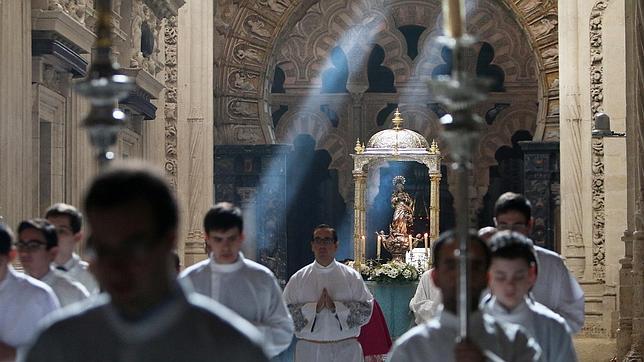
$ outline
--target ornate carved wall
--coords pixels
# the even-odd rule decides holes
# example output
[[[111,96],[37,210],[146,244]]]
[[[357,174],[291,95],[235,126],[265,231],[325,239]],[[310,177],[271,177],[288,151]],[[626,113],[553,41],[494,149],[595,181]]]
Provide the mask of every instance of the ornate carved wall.
[[[376,122],[378,114],[390,104],[400,104],[409,126],[429,138],[438,138],[437,110],[424,82],[435,68],[444,63],[435,39],[440,33],[441,10],[438,3],[417,1],[330,1],[281,1],[247,2],[219,1],[215,22],[216,35],[215,58],[215,82],[217,90],[215,97],[215,143],[222,144],[290,143],[298,133],[309,133],[317,140],[317,147],[329,150],[333,158],[332,167],[339,170],[341,191],[346,201],[352,199],[349,154],[357,137],[362,139],[390,125]],[[497,163],[493,155],[501,145],[510,145],[512,133],[520,129],[528,130],[539,140],[558,140],[558,71],[556,1],[493,1],[482,3],[468,18],[469,31],[494,47],[494,63],[505,71],[507,93],[492,93],[488,102],[480,107],[479,114],[495,114],[482,143],[477,163],[474,205],[480,205],[487,188],[489,166]],[[397,94],[365,93],[368,86],[366,61],[373,42],[379,44],[385,51],[384,65],[393,71]],[[336,45],[343,49],[349,61],[348,94],[320,94],[321,73],[330,67],[329,54]],[[398,27],[415,24],[426,28],[419,40],[419,55],[412,60],[406,53],[407,43]],[[285,72],[284,93],[270,93],[272,77],[276,66]],[[286,110],[275,123],[270,114],[280,108]],[[509,109],[495,108],[509,102]]]

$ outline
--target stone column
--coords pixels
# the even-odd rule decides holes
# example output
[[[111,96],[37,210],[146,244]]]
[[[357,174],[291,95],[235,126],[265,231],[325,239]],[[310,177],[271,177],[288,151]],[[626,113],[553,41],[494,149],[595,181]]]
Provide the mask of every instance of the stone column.
[[[430,221],[429,233],[430,241],[434,241],[438,237],[440,232],[439,228],[440,224],[440,181],[442,177],[440,173],[440,165],[438,173],[430,171],[429,175],[430,181],[430,208],[429,223]]]
[[[568,266],[577,278],[582,278],[585,272],[584,223],[589,216],[584,215],[584,210],[590,210],[590,205],[586,205],[584,198],[587,189],[586,180],[590,177],[585,172],[590,164],[590,117],[587,102],[583,99],[580,90],[580,74],[588,74],[584,71],[575,71],[583,64],[580,52],[580,40],[585,38],[577,35],[587,33],[587,28],[580,24],[578,20],[583,15],[578,12],[578,1],[559,0],[558,5],[559,27],[559,49],[564,50],[559,53],[559,67],[565,71],[560,72],[560,90],[561,104],[560,115],[561,193],[561,230],[561,253],[566,256]]]
[[[617,335],[618,357],[620,361],[642,361],[644,350],[644,210],[644,47],[644,4],[636,0],[625,0],[626,64],[626,112],[627,194],[628,228],[624,233],[625,251],[624,258],[620,260],[620,289],[619,300],[620,310],[619,327]]]
[[[354,233],[353,237],[354,241],[354,259],[357,265],[361,264],[364,260],[364,256],[365,246],[363,241],[363,237],[366,237],[366,218],[365,197],[366,175],[364,171],[358,170],[354,170],[353,173],[355,189],[354,204]]]
[[[178,83],[177,88],[179,102],[177,128],[177,136],[178,178],[177,193],[182,209],[182,229],[179,242],[185,245],[185,265],[187,266],[205,257],[203,246],[202,220],[205,213],[213,201],[213,55],[212,49],[214,25],[214,6],[212,1],[189,1],[179,10],[178,31]]]
[[[37,214],[38,175],[37,170],[33,168],[34,153],[32,139],[37,128],[32,125],[31,118],[32,97],[31,90],[31,1],[17,0],[2,0],[0,6],[0,75],[0,145],[0,218],[13,228],[20,220]]]

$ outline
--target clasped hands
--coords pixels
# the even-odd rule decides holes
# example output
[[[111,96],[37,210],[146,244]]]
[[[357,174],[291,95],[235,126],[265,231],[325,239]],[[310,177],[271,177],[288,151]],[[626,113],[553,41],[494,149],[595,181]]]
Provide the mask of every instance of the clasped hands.
[[[321,312],[325,308],[329,309],[332,313],[335,313],[335,305],[326,288],[325,289],[324,287],[321,295],[317,303],[316,310],[317,313]]]

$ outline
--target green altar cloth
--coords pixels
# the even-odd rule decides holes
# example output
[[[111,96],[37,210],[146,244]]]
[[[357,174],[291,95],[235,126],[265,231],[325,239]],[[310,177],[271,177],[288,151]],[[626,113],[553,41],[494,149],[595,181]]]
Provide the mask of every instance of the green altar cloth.
[[[414,295],[418,282],[401,282],[387,283],[368,281],[365,283],[379,304],[383,312],[392,340],[395,340],[403,334],[413,326],[414,318],[413,314],[409,308],[409,302]]]

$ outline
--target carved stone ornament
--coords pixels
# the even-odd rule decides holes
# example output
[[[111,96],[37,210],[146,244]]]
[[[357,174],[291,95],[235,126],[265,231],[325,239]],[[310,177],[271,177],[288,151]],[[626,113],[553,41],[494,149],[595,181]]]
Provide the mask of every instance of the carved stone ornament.
[[[229,85],[234,89],[244,92],[253,92],[257,91],[258,87],[257,83],[258,81],[258,75],[245,71],[238,70],[240,71],[234,71],[230,74],[229,79]]]
[[[262,19],[257,16],[251,15],[246,19],[245,23],[250,34],[258,37],[264,40],[268,40],[272,35],[272,33],[268,26]]]
[[[238,117],[246,118],[248,117],[257,116],[258,108],[256,102],[250,102],[238,99],[234,99],[228,103],[228,112],[231,117]]]
[[[541,18],[536,24],[530,25],[536,38],[544,37],[550,35],[553,31],[557,29],[558,22],[556,19],[546,18]]]
[[[243,63],[252,62],[258,64],[262,64],[263,54],[257,49],[249,46],[245,44],[238,44],[235,48],[233,53],[238,62]]]
[[[177,153],[177,122],[178,118],[177,103],[177,62],[176,64],[178,25],[176,16],[170,16],[167,21],[164,32],[166,67],[166,75],[165,84],[166,88],[164,112],[165,118],[165,148],[166,152],[165,157],[165,167],[166,175],[172,187],[176,189],[177,183],[177,162],[178,158]]]
[[[604,11],[607,7],[609,0],[601,0],[596,3],[591,12],[590,21],[590,85],[591,107],[591,115],[598,113],[603,112],[603,57],[602,24]]]
[[[86,10],[91,4],[86,0],[47,0],[47,10],[56,10],[65,12],[71,16],[81,24],[85,24],[85,18]]]
[[[592,217],[593,221],[592,232],[593,273],[593,277],[600,282],[605,280],[605,201],[604,156],[604,147],[603,138],[594,137],[592,140]]]
[[[236,127],[236,139],[239,143],[244,144],[255,144],[262,138],[262,134],[261,130],[257,127]]]
[[[281,14],[290,6],[290,1],[288,0],[258,0],[258,3],[269,8],[274,12]]]

